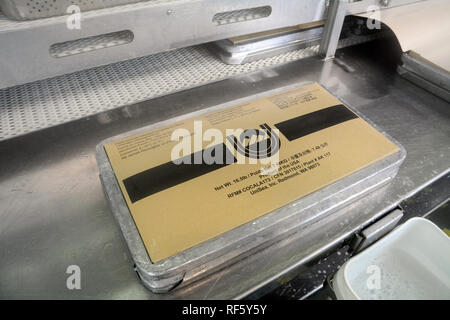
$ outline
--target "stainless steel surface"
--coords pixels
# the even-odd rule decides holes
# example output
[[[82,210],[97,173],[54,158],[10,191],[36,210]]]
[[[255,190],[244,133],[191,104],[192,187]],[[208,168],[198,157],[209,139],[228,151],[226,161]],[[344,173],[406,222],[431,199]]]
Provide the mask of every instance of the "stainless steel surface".
[[[407,52],[402,54],[402,64],[398,69],[399,74],[416,84],[435,94],[450,103],[450,73],[447,71],[422,58],[414,52]]]
[[[207,113],[242,104],[300,86],[302,83],[293,84],[208,108],[148,126],[102,141],[97,147],[96,155],[101,179],[108,203],[121,229],[135,263],[136,269],[145,285],[154,292],[167,292],[175,287],[183,287],[228,265],[278,241],[299,230],[304,229],[352,202],[357,200],[392,181],[405,158],[406,153],[403,147],[398,145],[399,151],[348,176],[304,197],[290,203],[261,217],[159,262],[154,264],[150,259],[128,208],[104,147],[106,143],[158,128],[171,125],[184,120],[198,117]]]
[[[149,1],[103,9],[81,12],[80,29],[66,27],[68,16],[62,16],[30,21],[15,21],[0,15],[0,88],[8,87],[130,59],[146,56],[151,54],[246,34],[321,20],[325,10],[325,0],[266,0],[262,5],[260,0],[160,0]],[[80,43],[79,39],[101,36],[127,30],[131,31],[135,36],[132,42],[125,44],[58,58],[52,56],[49,49],[53,45],[70,41]],[[233,23],[216,24],[227,19],[215,21],[214,17],[224,17],[231,12],[238,12],[238,20]],[[251,9],[267,6],[271,8],[270,15],[265,17],[260,15],[260,11]]]
[[[326,0],[266,0],[262,5],[260,0],[153,0],[84,12],[81,12],[80,29],[67,28],[67,15],[29,21],[14,21],[0,14],[0,42],[2,47],[0,53],[0,88],[4,88],[131,59],[165,51],[247,34],[323,20],[326,12]],[[102,39],[113,33],[129,31],[134,35],[131,42],[126,41],[122,44],[113,46],[104,45],[96,50],[89,50],[89,42],[79,39]],[[57,58],[51,53],[51,48],[57,44],[69,42],[78,45],[87,45],[86,51]],[[346,14],[364,13],[370,5],[379,4],[378,0],[365,0],[356,2],[351,0]],[[420,0],[392,0],[386,8],[416,2]],[[265,10],[263,16],[257,8],[271,6],[271,11]],[[231,20],[215,20],[214,17],[231,17]],[[232,13],[238,13],[238,20]]]
[[[380,0],[359,0],[361,1],[355,0],[357,1],[348,1],[351,2],[347,7],[347,14],[353,14],[366,13],[369,7],[373,8],[377,7],[381,10],[387,9],[400,6],[407,5],[423,1],[430,1],[428,0],[392,0],[388,1]]]
[[[398,76],[394,66],[388,66],[384,60],[375,60],[381,51],[367,43],[371,50],[354,47],[343,50],[341,59],[356,71],[349,73],[331,61],[323,62],[313,57],[133,105],[127,106],[23,136],[0,142],[0,298],[121,298],[130,299],[199,298],[240,298],[267,285],[275,285],[280,277],[291,272],[325,250],[336,245],[393,208],[402,200],[449,172],[450,111],[449,104]],[[319,81],[384,130],[406,148],[407,156],[397,176],[391,184],[381,189],[273,246],[197,282],[166,295],[153,294],[141,285],[135,274],[120,232],[108,208],[101,188],[94,154],[96,144],[108,137],[179,115],[290,84],[304,81]],[[78,265],[81,269],[81,290],[68,290],[66,285],[68,265]]]
[[[355,243],[354,250],[356,251],[360,251],[371,245],[373,243],[378,240],[392,230],[398,223],[403,216],[403,213],[401,209],[395,209],[379,220],[363,230],[357,235],[356,234],[357,243]]]
[[[448,91],[450,91],[450,72],[438,67],[437,65],[434,65],[413,52],[402,53],[402,59],[403,67],[408,70],[413,72]]]
[[[66,13],[67,8],[72,5],[76,5],[83,11],[91,10],[110,7],[143,1],[153,1],[151,0],[93,0],[89,1],[77,0],[58,0],[58,2],[54,1],[40,0],[0,0],[0,8],[2,12],[15,19],[23,20],[30,19],[37,19],[67,14]]]
[[[337,48],[337,46],[342,29],[345,16],[350,14],[367,13],[372,14],[372,11],[380,10],[410,4],[416,2],[423,1],[425,0],[395,0],[391,1],[373,0],[331,0],[327,15],[323,35],[320,46],[319,53],[325,60],[333,58]]]
[[[346,14],[347,2],[349,1],[343,0],[332,0],[331,5],[328,10],[326,22],[324,28],[323,33],[320,44],[319,54],[322,58],[327,59],[334,58],[335,52],[336,52],[344,21]]]
[[[221,60],[228,64],[242,64],[261,59],[278,55],[285,52],[301,49],[319,44],[323,28],[322,25],[305,30],[289,31],[284,34],[282,33],[246,41],[240,41],[236,44],[227,39],[216,41],[211,46],[213,50],[217,53]]]
[[[432,82],[425,78],[420,76],[414,72],[407,69],[400,65],[397,70],[400,75],[418,86],[423,88],[428,91],[445,100],[450,103],[450,91],[449,91],[442,87],[437,85],[433,82]]]
[[[390,28],[395,34],[401,47],[403,52],[413,51],[419,55],[424,59],[444,70],[450,73],[450,2],[447,0],[427,0],[414,3],[408,5],[360,14],[359,16],[377,20]],[[415,22],[420,21],[420,23]]]
[[[126,61],[119,63],[87,70],[54,78],[31,83],[6,89],[0,90],[0,140],[9,138],[37,130],[75,120],[124,105],[134,103],[228,78],[232,76],[263,69],[268,67],[311,56],[317,53],[316,48],[308,48],[249,63],[244,66],[230,66],[222,62],[202,46],[195,46]]]
[[[318,45],[293,51],[252,62],[245,65],[230,66],[224,63],[203,46],[189,47],[91,69],[31,83],[6,89],[0,90],[0,140],[9,138],[89,116],[108,110],[175,92],[221,80],[237,75],[244,74],[269,67],[312,56],[317,54]],[[340,41],[338,46],[343,47],[375,39],[377,35],[349,37]]]
[[[270,16],[272,12],[272,6],[257,6],[255,7],[251,7],[242,9],[232,10],[217,13],[213,16],[212,20],[215,25],[221,25],[246,21],[260,19],[265,18]]]
[[[61,58],[77,54],[80,54],[92,51],[97,50],[128,44],[132,42],[134,38],[134,34],[130,30],[125,30],[101,35],[70,41],[58,43],[51,45],[49,49],[50,55],[56,58]]]

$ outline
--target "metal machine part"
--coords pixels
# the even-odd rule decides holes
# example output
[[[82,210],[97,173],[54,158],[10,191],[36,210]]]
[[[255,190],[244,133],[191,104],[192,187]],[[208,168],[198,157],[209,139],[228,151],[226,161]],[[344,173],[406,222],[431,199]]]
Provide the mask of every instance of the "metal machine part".
[[[0,89],[100,66],[157,53],[218,40],[324,20],[334,21],[333,15],[327,14],[327,0],[286,0],[282,1],[268,0],[261,4],[260,0],[203,0],[197,1],[159,0],[141,2],[84,12],[80,13],[79,27],[70,23],[75,16],[60,16],[28,21],[14,21],[0,14],[0,43],[2,47],[0,65]],[[334,54],[342,27],[343,18],[347,15],[366,12],[370,5],[379,5],[378,1],[372,0],[352,1],[340,4],[347,9],[334,25],[326,24],[327,36],[323,39],[321,52],[327,52],[330,57]],[[383,9],[411,3],[419,0],[391,0]]]
[[[318,45],[247,63],[243,65],[228,65],[219,60],[204,46],[196,46],[171,51],[100,67],[0,90],[0,140],[7,139],[52,126],[61,124],[122,106],[136,103],[157,97],[222,80],[233,76],[244,75],[270,67],[317,55]],[[342,39],[339,44],[341,48],[377,39],[381,34],[354,36]]]
[[[428,91],[445,100],[446,101],[450,101],[450,92],[447,90],[439,86],[425,78],[401,66],[399,66],[397,70],[399,74],[410,81],[418,86],[423,88]]]
[[[67,9],[71,6],[76,5],[82,12],[86,11],[117,6],[132,3],[143,1],[153,1],[151,0],[108,0],[104,1],[95,0],[91,1],[73,0],[60,0],[56,1],[50,0],[49,1],[43,0],[0,0],[0,8],[3,13],[9,17],[19,20],[27,20],[52,17],[67,14]]]
[[[389,213],[378,221],[366,228],[356,235],[351,245],[352,251],[358,252],[364,249],[372,244],[378,240],[392,230],[398,223],[403,216],[403,213],[401,209],[396,209]]]
[[[403,53],[402,58],[402,64],[398,68],[399,74],[414,83],[442,98],[450,103],[450,73],[436,65],[424,59],[419,55],[412,51],[409,52]]]
[[[331,4],[327,14],[326,25],[325,23],[323,34],[320,45],[319,54],[321,56],[325,59],[333,58],[336,51],[338,42],[340,37],[346,14],[347,6],[347,0],[334,0]]]
[[[450,60],[448,54],[450,51],[450,21],[449,17],[450,7],[450,2],[446,0],[428,0],[426,1],[417,1],[409,5],[392,8],[375,13],[363,13],[358,15],[372,20],[376,20],[386,25],[395,33],[403,52],[408,52],[412,51],[422,59],[450,73]],[[422,23],[414,23],[419,20]]]
[[[312,224],[381,187],[392,180],[395,176],[406,155],[405,150],[399,145],[400,151],[302,198],[257,219],[233,229],[221,235],[154,264],[150,259],[125,201],[105,150],[104,146],[107,142],[112,141],[172,124],[231,106],[238,105],[259,98],[275,94],[300,85],[296,84],[280,88],[221,105],[205,109],[200,112],[185,115],[133,131],[107,140],[98,145],[96,155],[103,187],[110,207],[122,231],[136,266],[137,271],[144,284],[154,292],[166,292],[178,285],[182,287],[253,253],[278,241]]]
[[[126,60],[175,49],[246,34],[264,31],[316,21],[324,18],[326,0],[287,0],[283,1],[269,0],[263,2],[256,0],[191,0],[185,1],[171,0],[146,1],[108,8],[89,11],[80,13],[80,27],[70,25],[71,16],[61,16],[29,21],[16,21],[0,15],[0,42],[1,46],[0,57],[0,88],[8,87]],[[55,47],[60,47],[62,43],[67,47],[77,47],[75,51],[66,50],[64,55],[54,55]],[[123,42],[124,31],[133,35]]]
[[[363,16],[373,19],[373,12],[381,12],[384,10],[415,3],[420,2],[425,0],[391,0],[393,1],[373,0],[350,1],[344,0],[333,0],[326,15],[326,23],[324,27],[324,33],[322,38],[319,52],[323,59],[330,59],[334,57],[337,47],[337,43],[343,27],[345,16],[350,15],[363,14]]]
[[[450,101],[450,22],[449,16],[450,8],[450,2],[443,0],[431,0],[417,2],[410,5],[398,7],[383,11],[377,14],[367,13],[358,15],[377,20],[388,26],[395,34],[404,53],[402,57],[398,72],[407,79],[433,93],[447,101]],[[421,24],[411,23],[420,19]]]
[[[324,21],[317,21],[317,22],[286,28],[239,37],[222,40],[217,41],[209,45],[212,51],[219,56],[221,60],[228,64],[242,64],[270,57],[276,56],[280,54],[301,49],[314,48],[320,44],[323,33]],[[340,38],[336,48],[341,48],[345,45],[352,45],[369,41],[386,36],[391,34],[389,30],[368,30],[365,24],[365,19],[352,17],[348,17],[340,33]],[[320,55],[320,51],[316,54]]]
[[[319,44],[323,28],[323,22],[318,22],[309,24],[275,30],[270,32],[265,32],[253,35],[216,41],[211,46],[212,50],[217,53],[221,60],[228,64],[242,64],[265,58],[275,56],[287,52],[314,46]]]

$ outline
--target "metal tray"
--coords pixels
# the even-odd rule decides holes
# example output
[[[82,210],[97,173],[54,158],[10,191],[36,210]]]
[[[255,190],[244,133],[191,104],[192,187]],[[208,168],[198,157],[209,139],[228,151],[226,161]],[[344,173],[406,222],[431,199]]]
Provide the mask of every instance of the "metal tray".
[[[259,218],[157,263],[152,263],[148,255],[132,217],[125,202],[104,148],[105,143],[132,135],[172,124],[180,121],[225,108],[310,83],[306,82],[280,88],[208,108],[141,128],[106,140],[97,145],[96,154],[100,177],[104,190],[106,198],[125,239],[135,265],[135,269],[145,286],[154,292],[166,292],[178,286],[185,286],[191,283],[252,254],[294,233],[343,207],[391,181],[396,174],[406,155],[405,149],[386,134],[381,132],[399,147],[399,151],[370,166],[356,172],[309,195],[304,197]],[[350,107],[352,111],[376,128],[370,121]],[[350,106],[344,101],[345,106]]]
[[[210,45],[211,50],[219,56],[221,60],[228,64],[242,64],[291,51],[310,47],[319,44],[323,30],[323,22],[317,22],[305,25],[285,28],[254,34],[247,36],[221,40],[215,42]]]
[[[322,37],[325,21],[320,20],[294,26],[250,34],[248,35],[215,41],[209,45],[210,49],[225,63],[234,65],[238,64],[242,64],[296,50],[308,48],[312,48],[319,45]],[[388,33],[384,30],[369,30],[365,25],[365,20],[355,17],[347,17],[343,26],[338,47],[339,48],[347,44],[369,41],[378,36],[381,37]]]

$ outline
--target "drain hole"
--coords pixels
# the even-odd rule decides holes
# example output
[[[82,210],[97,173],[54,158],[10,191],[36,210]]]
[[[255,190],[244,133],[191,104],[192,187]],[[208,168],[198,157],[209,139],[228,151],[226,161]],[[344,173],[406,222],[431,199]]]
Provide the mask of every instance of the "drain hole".
[[[51,45],[49,51],[51,56],[57,58],[61,58],[74,55],[93,51],[112,47],[127,44],[132,42],[134,38],[133,32],[129,30],[120,31],[106,34],[79,39],[65,42],[58,43]]]
[[[213,16],[212,22],[217,25],[222,25],[253,20],[269,17],[272,12],[271,6],[262,6],[260,7],[250,8],[246,9],[230,11],[218,13]]]

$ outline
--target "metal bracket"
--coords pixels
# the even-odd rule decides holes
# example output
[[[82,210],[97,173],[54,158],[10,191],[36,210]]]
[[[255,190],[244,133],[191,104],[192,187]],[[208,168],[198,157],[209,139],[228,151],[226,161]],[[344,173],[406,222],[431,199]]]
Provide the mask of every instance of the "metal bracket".
[[[335,54],[346,14],[347,0],[332,0],[331,5],[329,9],[327,20],[325,24],[319,50],[319,55],[325,60],[333,58]]]
[[[350,246],[355,253],[361,251],[369,246],[381,238],[393,229],[398,223],[403,216],[403,211],[400,209],[395,209],[379,220],[363,230],[358,234],[355,235],[355,237],[350,244]]]
[[[382,10],[400,6],[407,5],[423,1],[428,1],[426,0],[361,0],[357,1],[353,1],[348,4],[347,9],[347,15],[354,14],[362,13],[366,13],[368,8],[375,6]]]
[[[363,0],[359,1],[339,0],[330,0],[330,6],[328,9],[328,13],[319,50],[319,55],[325,60],[334,58],[344,21],[346,15],[356,14],[366,12],[369,7],[374,6],[380,6],[380,9],[386,9],[397,6],[406,5],[426,0]]]

